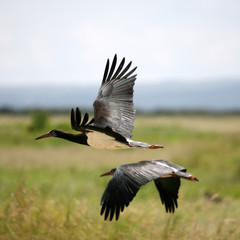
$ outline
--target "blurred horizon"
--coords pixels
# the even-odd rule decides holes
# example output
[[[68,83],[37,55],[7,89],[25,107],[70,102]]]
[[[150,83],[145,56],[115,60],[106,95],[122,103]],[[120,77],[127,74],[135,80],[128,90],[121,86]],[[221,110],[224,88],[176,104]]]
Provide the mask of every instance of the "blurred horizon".
[[[181,110],[196,111],[240,111],[240,82],[233,79],[196,82],[175,82],[173,81],[157,83],[140,84],[136,83],[134,87],[134,105],[137,110],[148,112],[162,110],[166,110],[177,111]],[[78,107],[82,109],[92,109],[92,105],[97,95],[99,85],[90,85],[86,86],[76,85],[70,85],[66,86],[62,85],[54,86],[55,85],[49,86],[43,84],[37,87],[32,86],[24,87],[8,87],[0,88],[0,108],[3,109],[22,110],[27,109],[57,109],[55,110],[68,109]]]
[[[14,0],[2,2],[0,12],[0,50],[0,108],[22,109],[27,108],[69,108],[74,107],[91,108],[100,85],[107,59],[111,61],[116,53],[118,65],[122,58],[126,57],[126,63],[132,62],[131,68],[137,66],[137,79],[134,91],[134,103],[137,110],[150,111],[161,109],[180,110],[178,109],[221,111],[236,109],[240,109],[240,17],[239,13],[240,2],[236,0],[209,1],[159,1],[155,0],[145,1],[128,1],[114,2],[106,0],[86,2],[74,0],[64,1],[44,1],[39,2],[27,0],[23,2]]]

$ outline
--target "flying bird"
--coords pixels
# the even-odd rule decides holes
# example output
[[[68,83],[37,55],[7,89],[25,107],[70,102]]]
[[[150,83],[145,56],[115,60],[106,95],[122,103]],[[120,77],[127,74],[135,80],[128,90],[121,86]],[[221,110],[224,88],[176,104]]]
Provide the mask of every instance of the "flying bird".
[[[108,172],[100,175],[103,176],[113,175],[108,184],[102,196],[101,201],[101,210],[100,214],[103,215],[105,220],[109,218],[110,222],[114,217],[117,221],[121,212],[119,211],[123,212],[124,208],[128,206],[133,199],[137,193],[141,186],[153,180],[157,189],[159,193],[162,204],[164,204],[166,212],[174,213],[175,210],[178,206],[177,200],[178,198],[178,193],[180,186],[180,177],[192,181],[199,181],[199,179],[186,172],[186,169],[182,167],[165,160],[153,160],[151,161],[143,161],[136,163],[121,165],[117,168],[113,169]]]
[[[36,140],[49,137],[56,137],[65,139],[77,143],[101,149],[117,149],[133,147],[151,149],[163,148],[163,145],[152,145],[144,142],[140,142],[131,140],[135,117],[135,111],[133,101],[133,88],[136,78],[136,74],[132,75],[135,71],[137,67],[136,67],[129,71],[132,61],[124,68],[125,61],[124,57],[116,69],[117,61],[117,55],[115,55],[110,68],[109,58],[106,65],[101,85],[96,99],[93,104],[94,108],[94,118],[89,121],[89,116],[86,112],[82,121],[80,109],[76,107],[76,111],[71,110],[71,123],[72,129],[82,132],[79,134],[72,134],[60,130],[54,129],[47,133],[36,138]]]

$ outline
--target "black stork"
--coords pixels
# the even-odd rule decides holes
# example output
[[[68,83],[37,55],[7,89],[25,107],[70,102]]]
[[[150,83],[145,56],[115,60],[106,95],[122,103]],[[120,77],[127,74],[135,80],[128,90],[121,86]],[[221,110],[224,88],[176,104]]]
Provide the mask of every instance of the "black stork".
[[[132,61],[124,68],[125,59],[124,57],[115,71],[115,69],[117,62],[117,56],[115,55],[109,71],[109,58],[107,61],[101,86],[96,99],[93,104],[94,108],[94,118],[88,122],[90,116],[86,113],[81,122],[81,113],[77,107],[75,114],[72,108],[71,113],[71,123],[72,129],[82,132],[79,134],[73,134],[54,129],[47,133],[36,138],[36,140],[48,137],[56,137],[65,139],[70,141],[89,146],[102,149],[118,149],[132,147],[152,149],[163,148],[163,145],[151,145],[147,143],[135,141],[131,140],[135,117],[135,111],[133,101],[133,88],[136,78],[136,74],[132,75],[137,67],[136,67],[129,71]]]
[[[102,176],[113,175],[109,182],[101,200],[101,210],[100,214],[103,215],[105,220],[107,220],[109,216],[110,222],[113,218],[115,214],[115,220],[118,220],[120,213],[120,211],[123,212],[124,208],[128,206],[133,199],[137,193],[141,186],[153,180],[158,191],[162,202],[165,206],[166,212],[174,213],[175,210],[178,206],[177,200],[178,198],[178,193],[180,186],[180,177],[192,181],[199,181],[197,178],[186,172],[186,169],[182,167],[165,160],[153,160],[151,161],[143,161],[136,163],[121,165],[117,168],[113,169],[106,173],[101,175]]]

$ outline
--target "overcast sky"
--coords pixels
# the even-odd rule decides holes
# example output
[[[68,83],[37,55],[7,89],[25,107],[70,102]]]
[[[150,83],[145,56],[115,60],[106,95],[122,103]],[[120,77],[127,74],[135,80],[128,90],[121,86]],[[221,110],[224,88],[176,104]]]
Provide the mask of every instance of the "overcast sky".
[[[118,1],[96,0],[89,1],[73,0],[63,1],[57,0],[37,1],[1,0],[0,15],[0,86],[40,85],[45,84],[55,85],[100,84],[107,58],[112,59],[116,52],[119,58],[126,57],[127,62],[133,60],[133,66],[138,65],[138,83],[143,83],[174,80],[179,81],[184,80],[191,81],[224,78],[240,78],[240,1],[222,0],[208,0],[190,1],[168,0],[163,1],[157,0],[137,1],[125,0]]]

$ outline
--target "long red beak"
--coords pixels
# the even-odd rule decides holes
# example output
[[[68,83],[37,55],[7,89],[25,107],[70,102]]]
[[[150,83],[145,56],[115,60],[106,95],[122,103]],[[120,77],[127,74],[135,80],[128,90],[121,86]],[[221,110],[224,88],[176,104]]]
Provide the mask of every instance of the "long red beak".
[[[37,140],[45,138],[50,137],[52,136],[48,133],[44,134],[34,139]]]

